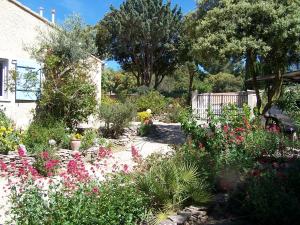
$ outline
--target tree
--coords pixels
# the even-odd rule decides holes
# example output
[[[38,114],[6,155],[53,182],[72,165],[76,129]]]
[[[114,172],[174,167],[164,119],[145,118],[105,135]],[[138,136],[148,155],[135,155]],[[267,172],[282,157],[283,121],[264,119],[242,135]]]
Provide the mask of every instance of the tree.
[[[99,55],[109,57],[119,62],[123,70],[133,73],[137,81],[137,85],[145,85],[149,87],[152,83],[156,90],[164,77],[170,75],[176,68],[178,61],[178,49],[180,38],[180,32],[182,20],[181,10],[176,5],[173,9],[170,2],[164,4],[162,0],[126,0],[120,7],[120,9],[111,8],[111,10],[97,26],[97,44],[99,51]]]
[[[221,0],[217,1],[205,0],[199,4],[199,18],[197,22],[195,37],[196,41],[193,47],[193,52],[197,58],[209,60],[213,59],[223,61],[226,59],[244,60],[246,69],[246,77],[252,79],[257,98],[257,107],[263,115],[267,111],[281,94],[283,79],[283,74],[290,63],[299,61],[300,43],[300,0],[293,1],[289,0]],[[263,107],[257,80],[258,75],[273,75],[274,79],[266,85],[267,101],[266,105]],[[205,8],[210,2],[214,3]]]
[[[102,90],[106,92],[112,92],[118,94],[122,93],[123,92],[129,92],[136,87],[136,84],[134,79],[133,76],[123,71],[116,71],[112,69],[108,68],[103,71],[102,78]]]
[[[223,72],[214,75],[210,75],[205,78],[204,81],[199,84],[198,89],[202,90],[204,92],[214,92],[218,93],[223,92],[234,92],[241,91],[243,87],[243,80],[241,76],[237,76],[237,77],[232,74],[226,73],[221,73]]]
[[[94,112],[97,103],[96,98],[96,87],[90,76],[90,72],[93,67],[91,60],[91,54],[95,52],[96,48],[94,44],[94,39],[90,29],[86,27],[78,16],[73,16],[65,21],[62,27],[52,30],[45,34],[41,34],[39,43],[30,49],[34,58],[43,65],[43,74],[45,78],[42,85],[42,94],[37,106],[36,119],[42,119],[48,116],[52,116],[58,120],[63,120],[69,127],[74,128],[80,122],[86,121],[88,117]]]

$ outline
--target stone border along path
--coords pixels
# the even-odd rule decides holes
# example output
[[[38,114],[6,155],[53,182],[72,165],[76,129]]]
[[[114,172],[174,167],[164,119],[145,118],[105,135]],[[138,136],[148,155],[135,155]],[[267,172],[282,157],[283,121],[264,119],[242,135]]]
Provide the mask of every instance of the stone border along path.
[[[166,154],[173,151],[171,145],[184,143],[185,138],[181,131],[180,124],[170,124],[158,122],[154,122],[155,128],[155,134],[149,137],[140,137],[133,134],[136,133],[135,129],[137,129],[139,123],[133,123],[132,128],[129,128],[131,134],[127,134],[127,137],[123,136],[121,141],[125,144],[124,151],[114,152],[112,158],[102,160],[104,161],[106,160],[107,167],[106,173],[112,172],[114,164],[119,163],[122,165],[127,164],[130,172],[133,168],[135,164],[132,158],[131,151],[131,146],[134,145],[138,150],[140,155],[143,159],[147,158],[150,154],[157,153]],[[4,213],[9,209],[8,199],[9,192],[4,193],[4,188],[7,183],[7,180],[1,176],[0,181],[0,224],[4,224],[4,222],[10,217]],[[97,179],[103,180],[104,178],[101,174],[96,172]],[[89,163],[86,163],[86,168],[91,172],[89,168],[93,167],[93,165]],[[90,151],[95,151],[99,150],[95,147],[90,149]],[[101,164],[101,160],[99,163]]]

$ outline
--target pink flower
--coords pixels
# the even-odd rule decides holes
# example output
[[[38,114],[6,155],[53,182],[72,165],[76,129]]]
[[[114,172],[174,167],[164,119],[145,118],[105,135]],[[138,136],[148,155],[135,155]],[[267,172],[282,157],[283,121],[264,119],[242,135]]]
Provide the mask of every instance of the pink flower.
[[[92,192],[95,194],[99,194],[99,189],[97,187],[93,187]]]
[[[131,153],[133,158],[136,159],[140,157],[138,149],[133,145],[132,145],[131,149]]]
[[[7,170],[7,166],[1,159],[0,162],[0,166],[1,170],[6,171]]]
[[[123,167],[123,171],[124,173],[128,173],[129,172],[128,168],[130,167],[126,164],[124,164]]]
[[[18,155],[21,157],[25,157],[26,156],[25,151],[23,147],[19,147],[18,150]]]
[[[99,150],[98,155],[101,159],[102,158],[106,157],[107,153],[107,151],[104,147],[100,147]]]

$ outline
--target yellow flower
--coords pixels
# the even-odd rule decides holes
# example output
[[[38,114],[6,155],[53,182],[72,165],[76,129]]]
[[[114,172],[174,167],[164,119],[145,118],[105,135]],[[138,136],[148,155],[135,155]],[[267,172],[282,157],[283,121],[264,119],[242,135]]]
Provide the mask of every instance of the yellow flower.
[[[0,129],[1,132],[5,132],[7,129],[3,126],[1,126]]]

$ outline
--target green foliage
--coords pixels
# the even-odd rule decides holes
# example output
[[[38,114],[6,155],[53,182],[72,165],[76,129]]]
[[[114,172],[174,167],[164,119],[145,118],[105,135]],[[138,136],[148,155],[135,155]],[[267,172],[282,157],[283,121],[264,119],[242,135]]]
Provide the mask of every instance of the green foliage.
[[[140,127],[138,128],[138,132],[140,136],[148,136],[153,130],[153,125],[151,124],[147,124],[141,123]]]
[[[126,73],[122,71],[115,71],[111,69],[108,68],[103,71],[102,78],[102,90],[105,92],[110,93],[110,92],[114,93],[118,95],[127,94],[131,93],[136,85],[136,81],[133,76],[129,73]]]
[[[0,126],[9,127],[11,127],[13,123],[12,120],[7,117],[4,111],[5,110],[0,109]]]
[[[161,207],[166,210],[175,209],[179,208],[188,202],[191,201],[198,203],[207,203],[210,198],[208,193],[206,189],[207,188],[205,180],[201,177],[197,170],[197,167],[192,164],[185,163],[181,161],[176,161],[175,158],[154,161],[149,171],[145,172],[145,174],[138,176],[138,185],[142,191],[143,191],[152,198],[153,203],[156,207]]]
[[[300,86],[298,85],[293,85],[295,86],[290,85],[285,87],[282,95],[277,102],[277,105],[287,114],[292,118],[298,127],[300,127],[300,108],[299,104],[300,96]]]
[[[58,147],[64,148],[68,148],[70,139],[69,137],[69,133],[66,129],[65,123],[53,118],[45,118],[42,120],[37,120],[31,123],[25,133],[23,138],[23,142],[29,152],[34,153],[39,153],[47,150],[50,148],[49,141],[51,139],[55,140]]]
[[[122,134],[123,131],[125,127],[129,125],[129,124],[133,119],[135,117],[136,113],[135,109],[133,105],[128,103],[118,103],[116,104],[102,104],[99,109],[98,116],[99,114],[99,119],[104,120],[105,124],[105,127],[103,131],[103,135],[106,137],[111,137],[115,138]]]
[[[211,75],[205,78],[202,85],[203,87],[207,87],[207,91],[210,92],[220,93],[221,92],[236,92],[241,91],[241,90],[243,86],[243,80],[240,76],[238,77],[237,77],[231,74],[223,73],[219,73],[215,75]],[[200,89],[201,91],[201,86]]]
[[[79,17],[74,16],[66,21],[61,28],[49,33],[41,35],[40,42],[37,46],[31,50],[34,58],[44,65],[43,70],[45,78],[42,85],[41,100],[38,102],[37,117],[45,117],[45,115],[50,115],[64,121],[70,128],[74,128],[78,123],[86,121],[89,115],[94,112],[96,105],[96,86],[93,82],[90,76],[90,71],[94,71],[93,62],[91,56],[95,48],[91,30],[87,29],[82,22]]]
[[[236,106],[232,105],[224,109],[221,116],[217,117],[212,116],[207,126],[200,126],[194,118],[188,113],[183,114],[181,118],[182,129],[188,136],[188,148],[192,153],[190,157],[199,160],[209,162],[209,168],[199,166],[199,170],[204,170],[211,175],[209,175],[211,182],[212,182],[220,177],[225,176],[224,173],[229,173],[242,174],[253,167],[257,159],[265,154],[272,156],[280,150],[286,150],[285,142],[279,134],[274,133],[270,133],[258,127],[252,126],[249,121],[250,112],[248,107],[244,107],[243,111],[240,111]],[[193,153],[194,149],[198,149],[199,152]],[[185,150],[184,157],[189,157]]]
[[[170,101],[170,103],[165,111],[166,111],[167,115],[166,122],[176,123],[180,122],[182,114],[186,113],[188,111],[187,107],[183,104],[182,99],[174,99]]]
[[[45,192],[39,189],[34,185],[28,185],[24,192],[20,192],[14,191],[11,199],[12,205],[13,220],[18,224],[30,225],[33,224],[54,225],[63,224],[86,225],[95,224],[99,225],[114,224],[118,224],[129,225],[136,224],[142,220],[148,208],[149,202],[147,197],[137,189],[135,185],[131,182],[126,180],[126,178],[117,177],[109,181],[98,184],[89,183],[80,185],[73,193],[66,193],[55,184],[51,184],[49,190]],[[48,196],[46,200],[45,194]]]
[[[243,186],[238,189],[232,196],[231,207],[237,213],[241,213],[250,215],[251,219],[260,224],[268,224],[272,225],[287,224],[297,224],[299,219],[300,214],[298,210],[300,206],[299,183],[300,178],[299,175],[300,170],[299,163],[294,163],[287,169],[277,169],[269,168],[262,171],[256,170],[253,174],[255,175],[248,178]]]
[[[128,0],[121,4],[120,9],[111,8],[111,10],[98,25],[97,43],[99,55],[106,56],[108,55],[115,60],[119,62],[124,70],[135,74],[138,86],[142,85],[151,86],[151,81],[156,89],[165,76],[171,74],[175,69],[178,62],[178,50],[182,17],[181,11],[176,5],[173,9],[170,2],[165,3],[161,0],[155,0],[151,1],[145,0]]]
[[[136,100],[137,112],[146,111],[147,109],[151,109],[152,113],[156,115],[158,115],[163,111],[167,104],[165,97],[158,92],[156,91],[150,91],[150,92],[144,95],[139,96]]]
[[[82,150],[86,150],[91,147],[95,144],[95,142],[99,136],[98,132],[96,131],[98,130],[90,129],[86,131],[85,130],[83,137],[81,141],[80,149]]]
[[[217,60],[224,61],[232,59],[239,61],[245,58],[246,78],[251,79],[255,78],[260,75],[274,75],[274,79],[264,84],[268,95],[268,100],[262,111],[263,115],[269,109],[276,99],[280,96],[282,87],[282,75],[286,70],[290,63],[299,61],[300,31],[300,16],[299,12],[300,0],[293,1],[285,0],[281,1],[273,0],[270,1],[260,0],[254,2],[251,0],[233,1],[229,0],[222,0],[210,7],[204,7],[209,1],[201,1],[198,7],[199,17],[195,28],[193,52],[198,60],[204,64]],[[258,84],[254,82],[253,86],[256,91],[258,101],[257,106],[260,113],[262,103]]]

